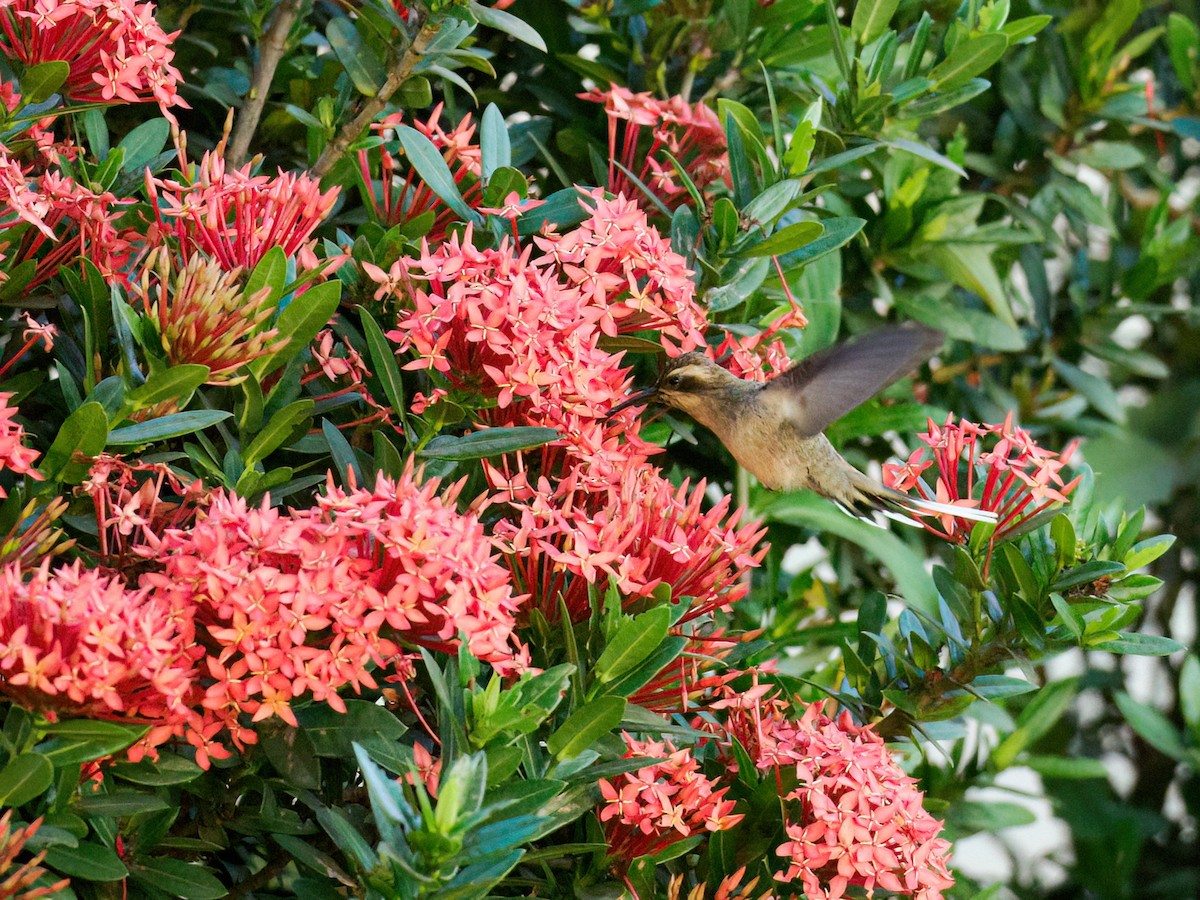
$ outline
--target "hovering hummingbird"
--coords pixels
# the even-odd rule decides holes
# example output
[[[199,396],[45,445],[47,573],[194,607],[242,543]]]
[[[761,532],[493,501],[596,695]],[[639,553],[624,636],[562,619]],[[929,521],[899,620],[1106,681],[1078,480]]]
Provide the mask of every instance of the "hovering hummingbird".
[[[699,352],[689,352],[669,361],[654,385],[636,392],[612,410],[610,416],[628,407],[648,402],[680,410],[713,432],[741,465],[770,490],[810,489],[857,515],[878,511],[910,521],[915,514],[946,513],[977,521],[996,521],[993,513],[926,501],[889,489],[850,466],[822,433],[826,427],[929,359],[943,344],[942,332],[910,322],[882,329],[856,340],[819,351],[766,383],[740,379]]]

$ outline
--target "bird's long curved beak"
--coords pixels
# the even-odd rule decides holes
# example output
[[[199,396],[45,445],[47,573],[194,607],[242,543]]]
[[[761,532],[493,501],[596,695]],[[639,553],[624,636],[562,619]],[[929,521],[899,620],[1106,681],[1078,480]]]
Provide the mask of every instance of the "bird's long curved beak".
[[[657,386],[652,386],[647,388],[640,390],[631,395],[625,400],[610,411],[605,418],[609,420],[618,413],[633,406],[641,404],[653,397],[658,391]]]

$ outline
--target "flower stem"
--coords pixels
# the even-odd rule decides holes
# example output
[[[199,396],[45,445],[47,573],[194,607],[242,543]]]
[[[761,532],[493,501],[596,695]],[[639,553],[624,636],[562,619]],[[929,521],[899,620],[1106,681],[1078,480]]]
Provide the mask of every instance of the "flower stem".
[[[408,78],[441,27],[440,20],[426,20],[422,24],[410,44],[400,57],[375,95],[366,99],[356,116],[349,122],[345,124],[335,138],[327,144],[311,171],[313,176],[320,179],[327,175],[346,153],[351,145],[374,120],[387,105],[392,96]]]
[[[250,89],[233,133],[227,158],[230,168],[240,167],[245,161],[252,140],[262,115],[276,69],[286,50],[287,37],[297,17],[304,0],[281,0],[276,9],[270,25],[260,42],[259,57],[255,66]]]

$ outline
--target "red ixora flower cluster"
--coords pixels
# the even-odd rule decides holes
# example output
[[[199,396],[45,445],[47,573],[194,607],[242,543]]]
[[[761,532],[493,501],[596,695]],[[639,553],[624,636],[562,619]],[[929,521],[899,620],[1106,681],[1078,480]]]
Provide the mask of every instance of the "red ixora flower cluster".
[[[611,192],[637,196],[641,190],[618,164],[635,175],[663,204],[672,209],[688,198],[688,192],[664,151],[674,157],[696,186],[701,189],[728,174],[728,160],[725,134],[715,113],[702,103],[690,104],[678,96],[662,101],[647,93],[636,93],[615,84],[604,90],[597,88],[577,96],[604,105],[608,121],[610,163],[608,185]],[[650,128],[649,140],[643,140],[643,128]]]
[[[942,824],[927,813],[916,780],[902,772],[880,737],[868,728],[856,725],[846,711],[836,719],[825,713],[825,703],[811,704],[798,719],[789,703],[771,695],[771,686],[760,684],[745,692],[724,688],[725,699],[709,705],[726,711],[725,733],[739,741],[760,769],[775,769],[784,799],[799,804],[796,820],[786,825],[787,841],[776,849],[787,865],[774,875],[778,881],[791,882],[799,877],[808,900],[840,900],[851,886],[864,888],[869,896],[878,889],[920,900],[941,900],[942,892],[954,883],[947,866],[950,843],[939,836]]]
[[[311,235],[333,208],[340,190],[335,187],[322,192],[318,181],[305,174],[279,172],[276,176],[251,175],[251,164],[229,171],[221,154],[206,152],[190,181],[183,182],[146,175],[147,191],[153,203],[160,234],[175,238],[179,262],[186,262],[197,252],[217,261],[226,272],[236,269],[252,270],[268,251],[279,246],[288,257],[296,256],[300,269],[311,270],[318,266]]]
[[[401,641],[452,651],[462,634],[471,653],[505,673],[522,670],[528,654],[514,639],[515,617],[522,598],[512,594],[508,573],[493,557],[494,546],[477,519],[454,509],[457,487],[438,495],[435,480],[419,485],[409,470],[398,482],[380,476],[373,490],[344,491],[331,485],[312,509],[280,511],[268,503],[251,509],[238,497],[217,492],[210,507],[189,530],[168,530],[159,541],[148,541],[142,552],[163,562],[162,571],[143,574],[140,584],[195,618],[197,634],[208,649],[202,705],[238,745],[255,742],[255,733],[243,724],[243,713],[257,721],[276,715],[295,726],[291,700],[305,695],[344,711],[338,689],[377,686],[369,671],[399,654]]]
[[[82,568],[78,561],[51,573],[47,560],[26,581],[17,563],[0,570],[0,693],[26,707],[65,715],[168,725],[168,729],[179,728],[192,715],[187,703],[191,688],[193,663],[198,654],[190,621],[164,598],[146,590],[129,591],[120,579]]]
[[[57,894],[69,885],[69,878],[39,887],[34,886],[47,872],[40,865],[46,854],[46,849],[42,849],[25,862],[16,864],[17,858],[30,840],[42,826],[43,819],[39,818],[25,826],[11,827],[15,810],[9,808],[0,817],[0,896],[9,900],[33,900]]]
[[[175,54],[171,44],[178,33],[166,34],[154,17],[155,5],[127,0],[0,0],[0,47],[6,56],[18,59],[27,67],[53,61],[65,61],[71,68],[61,92],[71,101],[101,103],[133,103],[156,100],[167,116],[169,106],[188,106],[176,93],[182,76],[171,63]]]
[[[27,476],[36,480],[42,480],[42,476],[33,466],[39,452],[23,445],[26,434],[22,425],[13,419],[19,411],[17,407],[9,406],[9,401],[14,395],[10,392],[0,392],[0,471],[9,471]],[[0,485],[0,498],[8,497],[4,489]]]
[[[610,856],[618,868],[623,868],[637,858],[658,853],[675,843],[693,835],[730,829],[744,818],[733,812],[735,801],[724,799],[729,787],[717,787],[719,782],[706,776],[689,748],[677,749],[668,742],[640,741],[624,733],[627,750],[623,758],[663,759],[612,779],[600,779],[599,786],[604,799],[598,818],[603,823]]]
[[[925,446],[913,452],[905,463],[884,465],[884,484],[903,493],[915,490],[920,497],[942,503],[995,512],[998,520],[992,541],[1000,540],[1026,521],[1058,503],[1065,503],[1080,479],[1064,482],[1061,472],[1075,451],[1076,441],[1060,452],[1041,449],[1025,429],[1014,426],[1011,412],[1001,425],[976,424],[963,419],[956,423],[950,415],[942,427],[930,420],[926,433],[917,436]],[[936,516],[936,524],[925,522],[925,529],[947,540],[964,543],[978,522],[944,514]],[[921,477],[923,472],[937,464],[937,481],[932,492]],[[985,451],[985,441],[992,447]]]

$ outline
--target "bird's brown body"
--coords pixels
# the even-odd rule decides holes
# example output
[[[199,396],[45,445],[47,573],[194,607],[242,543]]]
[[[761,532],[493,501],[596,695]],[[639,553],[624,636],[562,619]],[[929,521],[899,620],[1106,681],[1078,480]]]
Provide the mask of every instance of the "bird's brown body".
[[[771,490],[810,489],[857,513],[878,509],[915,513],[942,512],[947,508],[898,493],[869,478],[847,463],[823,434],[824,428],[929,358],[942,343],[941,332],[909,324],[886,329],[852,343],[839,345],[811,356],[766,384],[740,379],[700,353],[687,353],[669,362],[654,386],[634,395],[616,409],[648,400],[682,411],[713,432],[740,465]],[[964,517],[987,518],[964,509]]]

